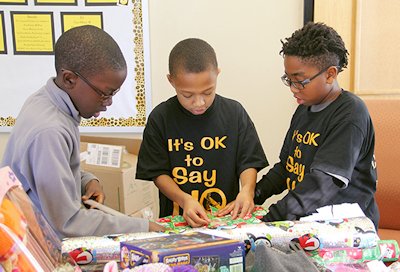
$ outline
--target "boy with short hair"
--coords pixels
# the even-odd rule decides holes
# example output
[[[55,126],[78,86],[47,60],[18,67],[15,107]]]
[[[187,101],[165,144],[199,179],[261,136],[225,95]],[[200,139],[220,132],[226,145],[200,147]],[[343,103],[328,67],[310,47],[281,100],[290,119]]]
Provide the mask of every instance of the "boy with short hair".
[[[101,111],[105,111],[112,103],[112,99],[126,78],[127,72],[126,62],[118,45],[108,33],[94,26],[87,25],[69,29],[61,35],[55,45],[55,61],[56,77],[51,77],[41,89],[30,96],[23,105],[9,138],[1,166],[10,166],[22,184],[24,189],[38,209],[42,212],[59,237],[98,236],[116,233],[155,231],[166,230],[162,226],[144,219],[125,216],[114,216],[95,209],[82,208],[82,201],[91,198],[103,204],[105,196],[100,183],[94,175],[80,170],[80,136],[78,127],[82,118],[98,117]]]
[[[267,161],[253,123],[243,107],[236,101],[216,95],[216,87],[219,70],[214,49],[203,40],[191,38],[179,42],[172,50],[169,57],[169,81],[176,91],[176,95],[156,107],[151,113],[144,131],[143,140],[139,153],[136,177],[147,180],[153,180],[160,191],[160,217],[179,214],[181,207],[185,219],[191,226],[196,227],[209,223],[205,208],[212,206],[219,208],[236,199],[236,204],[233,208],[233,215],[242,217],[251,212],[254,206],[253,200],[257,171],[267,166]],[[239,178],[241,182],[241,189],[239,193]]]
[[[376,188],[376,172],[374,156],[374,128],[366,106],[359,97],[341,88],[337,80],[338,73],[347,66],[347,51],[343,41],[334,29],[322,23],[309,23],[302,28],[294,32],[292,36],[283,41],[281,53],[284,58],[285,73],[281,78],[284,84],[289,86],[299,105],[292,118],[280,155],[280,161],[256,184],[255,203],[262,204],[267,198],[288,189],[288,194],[274,205],[270,206],[268,214],[263,218],[267,221],[295,220],[314,212],[317,208],[327,205],[346,203],[358,203],[366,215],[378,226],[379,214],[374,195]],[[230,211],[225,209],[219,214],[225,214]]]

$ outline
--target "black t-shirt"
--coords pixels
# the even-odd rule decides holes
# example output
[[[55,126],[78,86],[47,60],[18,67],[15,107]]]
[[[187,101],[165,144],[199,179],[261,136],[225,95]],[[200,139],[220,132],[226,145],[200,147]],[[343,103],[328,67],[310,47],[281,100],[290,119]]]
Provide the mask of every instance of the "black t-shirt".
[[[379,214],[374,197],[376,189],[376,167],[374,159],[374,129],[367,108],[362,100],[350,92],[343,91],[339,97],[324,109],[318,112],[311,112],[308,107],[300,105],[294,114],[281,151],[280,160],[257,185],[256,194],[256,203],[262,202],[265,198],[288,189],[289,194],[276,204],[270,207],[270,211],[266,218],[270,220],[296,220],[315,211],[315,209],[326,205],[345,203],[358,203],[364,212],[377,226],[379,219]]]
[[[239,191],[239,177],[241,172],[249,168],[262,169],[268,165],[265,155],[253,123],[243,107],[236,101],[216,95],[214,102],[208,110],[202,115],[194,115],[182,107],[175,96],[157,106],[150,114],[144,133],[138,159],[136,179],[152,180],[163,174],[171,176],[181,189],[195,198],[206,208],[206,199],[208,195],[222,207],[235,199]],[[160,192],[160,217],[181,213],[177,206]]]

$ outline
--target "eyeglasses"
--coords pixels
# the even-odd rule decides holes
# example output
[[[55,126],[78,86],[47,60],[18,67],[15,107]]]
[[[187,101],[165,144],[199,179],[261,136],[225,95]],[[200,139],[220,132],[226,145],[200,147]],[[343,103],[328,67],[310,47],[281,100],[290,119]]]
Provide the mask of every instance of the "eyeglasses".
[[[291,78],[290,80],[286,74],[284,74],[281,78],[283,84],[289,87],[293,86],[295,88],[298,90],[303,90],[307,84],[327,70],[327,69],[331,67],[333,65],[331,65],[323,69],[315,75],[309,78],[302,81],[292,81]]]
[[[104,101],[114,96],[120,89],[120,88],[117,89],[113,91],[112,92],[111,94],[107,95],[102,91],[94,85],[86,78],[79,73],[74,71],[70,71],[72,72],[76,75],[81,79],[97,93],[103,101]]]

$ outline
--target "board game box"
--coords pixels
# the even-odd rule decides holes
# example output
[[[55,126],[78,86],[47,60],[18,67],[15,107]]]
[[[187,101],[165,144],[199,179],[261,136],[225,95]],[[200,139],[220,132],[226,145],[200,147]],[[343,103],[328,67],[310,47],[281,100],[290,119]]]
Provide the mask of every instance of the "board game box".
[[[161,262],[173,266],[186,265],[191,264],[199,271],[205,272],[212,271],[244,271],[244,267],[245,254],[244,243],[240,241],[221,237],[200,232],[188,232],[190,233],[174,234],[168,236],[121,242],[120,247],[121,263],[121,267],[126,268],[132,268],[140,264],[153,263]]]

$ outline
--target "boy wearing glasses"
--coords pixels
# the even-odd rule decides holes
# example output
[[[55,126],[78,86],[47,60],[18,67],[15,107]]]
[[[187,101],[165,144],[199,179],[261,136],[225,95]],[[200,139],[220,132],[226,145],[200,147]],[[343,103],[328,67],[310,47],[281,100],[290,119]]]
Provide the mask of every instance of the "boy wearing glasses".
[[[337,80],[338,75],[347,65],[347,51],[343,41],[334,29],[321,23],[309,23],[301,29],[296,31],[282,43],[281,53],[284,58],[285,73],[281,79],[290,89],[299,105],[293,116],[280,153],[280,161],[256,184],[255,203],[262,204],[266,199],[287,189],[289,194],[269,208],[269,213],[264,217],[264,221],[295,220],[314,212],[317,208],[327,205],[345,203],[358,203],[366,215],[378,226],[379,214],[374,195],[376,188],[376,170],[374,158],[374,129],[366,106],[359,97],[341,88]],[[231,210],[229,206],[219,214],[225,214]]]
[[[169,57],[169,72],[168,79],[176,92],[175,96],[157,106],[151,113],[144,131],[143,140],[139,153],[136,177],[145,180],[153,180],[160,191],[160,217],[182,214],[186,221],[194,228],[210,223],[205,211],[212,206],[219,208],[236,199],[236,205],[233,209],[233,215],[243,217],[252,211],[254,206],[253,202],[257,171],[267,166],[267,161],[253,123],[243,107],[236,101],[216,95],[216,87],[219,70],[214,49],[203,40],[191,38],[179,42],[172,50]],[[242,187],[239,193],[239,178]]]
[[[80,136],[78,127],[82,118],[98,117],[101,111],[105,111],[112,103],[112,98],[125,80],[127,73],[127,66],[120,48],[110,35],[96,27],[87,25],[70,29],[61,35],[55,46],[55,65],[57,76],[49,79],[43,87],[27,99],[19,114],[8,141],[1,166],[9,166],[15,173],[32,201],[43,214],[60,238],[82,236],[100,236],[108,234],[164,230],[161,226],[147,220],[125,216],[113,216],[99,210],[82,208],[82,201],[91,198],[102,204],[105,196],[98,180],[92,173],[80,171]]]

